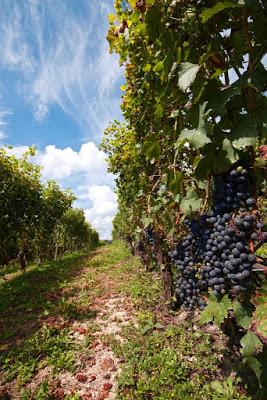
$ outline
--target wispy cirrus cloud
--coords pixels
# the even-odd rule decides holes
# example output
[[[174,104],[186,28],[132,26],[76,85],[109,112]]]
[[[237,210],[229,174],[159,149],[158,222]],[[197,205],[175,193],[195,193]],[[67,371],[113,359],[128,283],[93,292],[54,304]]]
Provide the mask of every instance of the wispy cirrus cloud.
[[[44,119],[52,105],[58,105],[79,124],[86,138],[99,136],[109,121],[119,116],[118,83],[122,78],[122,72],[116,57],[109,54],[108,45],[105,39],[107,25],[106,21],[108,12],[112,9],[112,0],[105,0],[100,3],[96,0],[80,0],[75,8],[68,2],[61,0],[19,0],[2,0],[1,7],[3,11],[0,16],[0,49],[1,55],[0,64],[2,68],[17,73],[17,85],[19,92],[32,106],[35,117],[38,121]]]
[[[114,178],[108,171],[104,153],[98,149],[96,145],[109,121],[120,118],[120,95],[119,86],[122,81],[122,71],[118,64],[118,58],[109,54],[108,44],[105,38],[108,26],[107,17],[113,6],[113,0],[81,0],[77,1],[55,0],[1,0],[0,27],[0,88],[2,93],[15,89],[19,102],[23,101],[23,111],[30,107],[37,122],[42,123],[51,111],[56,112],[58,106],[77,123],[81,131],[81,136],[77,137],[75,148],[69,147],[64,142],[64,132],[59,131],[57,145],[49,140],[50,145],[40,149],[33,161],[42,166],[43,179],[57,179],[63,187],[70,187],[77,196],[76,206],[83,208],[89,221],[98,229],[102,238],[110,238],[112,221],[117,209],[116,197],[113,192]],[[22,145],[16,146],[10,152],[21,156],[27,148],[28,141],[20,136],[16,141]],[[0,140],[4,134],[8,113],[0,112]]]

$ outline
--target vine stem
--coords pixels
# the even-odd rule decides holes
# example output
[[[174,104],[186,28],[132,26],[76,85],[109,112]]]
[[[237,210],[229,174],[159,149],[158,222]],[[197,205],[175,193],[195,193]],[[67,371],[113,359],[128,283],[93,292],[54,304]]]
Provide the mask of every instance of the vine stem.
[[[210,195],[211,185],[211,177],[209,174],[208,179],[208,184],[206,192],[205,200],[203,206],[201,214],[202,212],[203,214],[208,204],[209,199]]]
[[[151,197],[149,194],[148,198],[148,202],[147,200],[148,204],[147,208],[148,210],[148,214],[151,214],[151,206],[150,201]]]
[[[246,10],[243,11],[242,19],[243,29],[247,44],[248,48],[248,55],[249,55],[247,72],[248,72],[250,78],[252,77],[253,71],[254,60],[253,59],[253,47],[251,42],[251,38],[249,30],[248,19],[248,15]],[[254,107],[255,109],[254,104],[253,93],[251,89],[252,88],[248,88],[248,110],[253,113]]]

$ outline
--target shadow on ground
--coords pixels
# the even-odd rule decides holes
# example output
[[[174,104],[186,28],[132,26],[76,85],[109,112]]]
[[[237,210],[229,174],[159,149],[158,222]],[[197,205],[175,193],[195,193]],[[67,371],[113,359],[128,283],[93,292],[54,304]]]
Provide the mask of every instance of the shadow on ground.
[[[0,287],[0,355],[13,349],[18,345],[22,343],[39,330],[42,324],[42,319],[48,316],[56,316],[58,312],[58,307],[62,299],[62,288],[67,284],[76,278],[80,274],[88,260],[98,254],[97,251],[89,255],[79,254],[74,254],[68,255],[56,261],[48,262],[37,267],[32,267],[24,274],[19,273],[12,279],[4,281]],[[65,314],[67,318],[75,317],[76,319],[91,318],[95,316],[94,312],[80,313],[73,307],[66,310]]]

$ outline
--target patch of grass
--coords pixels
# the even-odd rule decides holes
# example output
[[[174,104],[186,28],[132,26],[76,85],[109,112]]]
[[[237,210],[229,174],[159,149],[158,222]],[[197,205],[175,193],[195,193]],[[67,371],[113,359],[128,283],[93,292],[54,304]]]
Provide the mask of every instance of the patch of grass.
[[[5,266],[1,266],[0,269],[0,278],[4,279],[5,277],[5,275],[9,275],[17,273],[20,269],[19,264],[15,263]]]
[[[119,391],[117,399],[128,399],[183,400],[232,400],[237,399],[250,400],[249,396],[243,395],[238,386],[238,381],[234,382],[233,378],[222,379],[220,375],[219,356],[224,349],[220,345],[215,343],[210,335],[196,330],[189,326],[185,327],[170,326],[166,329],[154,329],[144,334],[142,330],[131,327],[125,328],[125,335],[128,339],[125,344],[110,338],[109,342],[117,355],[125,361],[119,379]]]
[[[162,288],[160,279],[157,274],[149,272],[141,271],[136,272],[135,276],[123,285],[124,292],[128,292],[132,298],[134,304],[136,308],[141,309],[153,309],[157,305],[159,301]]]
[[[0,345],[1,352],[1,344],[5,350],[9,345],[13,347],[14,340],[23,339],[29,337],[41,327],[40,318],[50,315],[57,312],[58,303],[61,296],[62,286],[65,286],[78,274],[85,256],[77,253],[77,254],[68,255],[59,260],[49,262],[39,266],[30,266],[24,275],[19,271],[9,276],[7,281],[3,281],[0,285],[0,328],[1,332]]]
[[[55,371],[66,370],[73,372],[75,368],[75,355],[78,349],[72,338],[68,329],[49,328],[45,325],[42,329],[27,340],[20,346],[1,358],[1,363],[5,372],[5,377],[6,381],[11,381],[16,378],[21,385],[29,381],[39,368],[43,368],[47,366],[52,366]]]
[[[118,241],[114,241],[113,243],[102,248],[102,250],[99,254],[95,256],[93,260],[90,260],[90,267],[95,268],[99,271],[105,272],[113,269],[111,267],[118,263],[123,261],[130,257],[130,253],[127,247],[124,242]]]
[[[116,249],[117,244],[113,244],[109,249],[110,260],[100,254],[96,270],[107,272],[107,278],[117,282],[116,290],[130,296],[136,310],[136,317],[139,327],[128,326],[123,329],[124,342],[119,341],[112,335],[106,335],[105,341],[123,362],[122,367],[122,372],[119,378],[119,391],[116,398],[123,400],[141,400],[145,399],[166,400],[176,399],[183,400],[247,400],[251,399],[234,371],[231,376],[225,376],[221,368],[221,361],[226,355],[222,340],[215,341],[210,334],[204,332],[185,322],[178,326],[170,325],[166,327],[160,323],[161,315],[156,311],[159,303],[162,288],[160,276],[155,272],[146,272],[142,267],[139,259],[129,255],[128,249],[123,249],[123,244]],[[108,265],[111,258],[113,263],[116,259],[116,264]]]
[[[112,280],[117,282],[116,290],[125,294],[130,295],[136,308],[141,309],[154,308],[158,303],[160,295],[162,289],[161,284],[161,280],[158,274],[153,272],[146,272],[141,263],[138,257],[131,256],[128,247],[122,242],[114,242],[113,244],[107,247],[108,253],[101,253],[98,258],[94,258],[93,263],[96,267],[98,271],[102,271],[107,272],[108,275]]]
[[[49,386],[47,381],[44,381],[40,386],[37,391],[34,395],[34,399],[37,400],[47,400],[52,398],[49,395]],[[33,398],[32,394],[29,390],[25,390],[23,389],[21,394],[22,398],[22,400],[30,400]]]

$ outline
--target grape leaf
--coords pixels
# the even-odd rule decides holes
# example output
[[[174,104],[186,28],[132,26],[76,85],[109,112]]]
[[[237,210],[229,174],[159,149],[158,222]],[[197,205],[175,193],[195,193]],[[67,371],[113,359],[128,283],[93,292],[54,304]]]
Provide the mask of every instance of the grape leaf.
[[[152,164],[159,158],[160,154],[160,147],[159,143],[155,142],[151,143],[152,142],[145,141],[144,144],[144,150],[147,158]]]
[[[218,114],[222,114],[225,110],[225,106],[232,98],[241,94],[241,89],[246,80],[245,73],[240,79],[235,82],[229,87],[225,88],[221,88],[216,80],[212,79],[207,85],[208,105],[214,112]]]
[[[241,353],[243,358],[248,358],[254,356],[260,352],[261,350],[262,352],[263,345],[261,341],[256,334],[249,330],[242,338],[240,341],[241,347],[242,345]]]
[[[194,148],[198,149],[204,147],[206,144],[211,143],[211,139],[207,136],[209,130],[209,126],[206,122],[204,118],[205,110],[207,103],[208,102],[205,102],[199,106],[199,118],[198,127],[195,129],[190,130],[186,128],[182,131],[175,145],[176,147],[180,147],[182,145],[186,142],[189,142]]]
[[[200,68],[200,65],[187,62],[185,62],[180,64],[181,68],[181,69],[178,76],[178,85],[180,89],[181,89],[184,93],[189,86],[193,83]]]
[[[267,302],[264,304],[262,304],[257,307],[254,314],[253,319],[253,329],[264,342],[267,343]]]
[[[222,299],[221,300],[217,299],[214,295],[210,295],[207,307],[202,312],[200,317],[199,322],[202,325],[208,322],[210,322],[214,321],[215,325],[220,326],[221,324],[227,316],[228,314],[228,310],[232,309],[232,304],[230,300],[227,295],[224,295]]]
[[[225,153],[226,153],[225,156],[232,164],[236,162],[238,159],[239,158],[237,153],[234,149],[229,139],[228,138],[224,138],[222,148]]]
[[[153,67],[153,71],[156,72],[161,72],[163,70],[164,66],[164,61],[160,61]]]
[[[232,8],[241,7],[241,5],[228,1],[221,1],[223,2],[218,2],[216,5],[211,8],[204,10],[201,14],[203,24],[204,23],[205,23],[212,17],[218,13],[226,9],[227,8]]]
[[[243,116],[239,121],[239,123],[232,129],[231,134],[231,138],[233,141],[233,147],[239,150],[243,149],[249,146],[256,146],[257,141],[258,137],[258,132],[256,122],[251,116]]]
[[[202,202],[202,200],[198,195],[195,189],[193,188],[189,188],[185,197],[182,199],[181,204],[181,210],[182,208],[184,214],[186,215],[190,215],[191,213],[200,209]]]
[[[183,180],[184,177],[182,172],[176,172],[173,179],[169,184],[169,190],[176,196],[181,191],[181,187]]]
[[[233,304],[233,311],[238,325],[245,329],[247,329],[250,327],[251,323],[251,318],[248,314],[248,313],[241,304],[240,302],[236,301]]]
[[[198,149],[204,146],[209,143],[211,143],[211,141],[202,130],[194,129],[195,130],[190,130],[186,128],[182,131],[182,132],[179,138],[179,142],[181,142],[188,141],[194,148]]]
[[[262,366],[260,362],[254,357],[250,357],[246,359],[245,358],[245,362],[249,367],[255,374],[258,380],[259,384],[260,388],[261,387],[261,383],[260,381],[262,370]]]
[[[256,294],[253,300],[253,304],[257,307],[256,308],[253,315],[253,330],[266,344],[267,342],[267,284],[265,283],[264,283],[261,288],[257,290]]]

